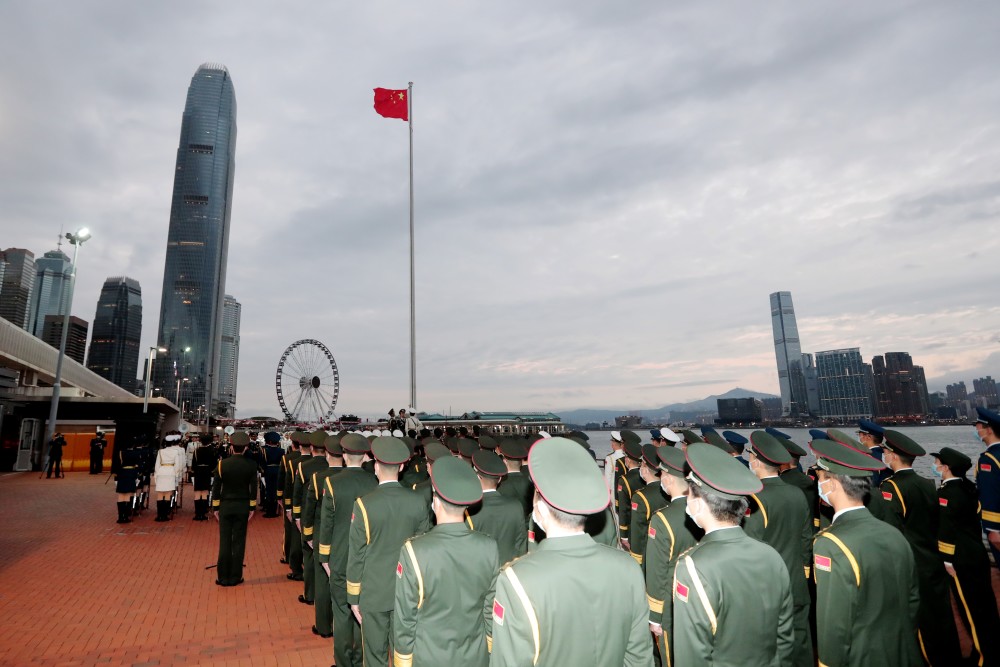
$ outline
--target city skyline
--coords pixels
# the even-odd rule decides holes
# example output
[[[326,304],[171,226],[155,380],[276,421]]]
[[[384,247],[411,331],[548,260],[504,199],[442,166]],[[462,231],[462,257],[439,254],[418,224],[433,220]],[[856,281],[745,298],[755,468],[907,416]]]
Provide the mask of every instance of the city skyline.
[[[309,7],[296,14],[250,1],[236,18],[227,8],[181,5],[128,7],[99,0],[84,7],[15,2],[0,9],[9,36],[0,46],[5,87],[0,135],[0,192],[5,246],[50,251],[53,231],[89,226],[94,236],[80,252],[73,315],[89,319],[107,275],[130,275],[147,287],[141,350],[156,344],[178,134],[179,95],[200,62],[224,61],[240,84],[240,174],[234,186],[230,256],[224,289],[242,302],[238,415],[278,414],[273,372],[283,349],[299,338],[318,338],[332,350],[343,380],[337,413],[379,414],[408,402],[406,124],[381,118],[372,110],[372,87],[401,88],[413,80],[418,408],[434,411],[567,409],[594,405],[639,409],[720,393],[736,385],[779,394],[771,325],[763,313],[764,296],[782,289],[795,293],[797,329],[808,350],[907,351],[924,369],[930,390],[1000,372],[1000,309],[994,294],[1000,188],[989,175],[1000,169],[1000,131],[993,119],[1000,96],[1000,47],[994,37],[1000,8],[881,3],[851,12],[784,1],[765,7],[506,3],[486,8],[439,2],[389,13],[385,6]]]

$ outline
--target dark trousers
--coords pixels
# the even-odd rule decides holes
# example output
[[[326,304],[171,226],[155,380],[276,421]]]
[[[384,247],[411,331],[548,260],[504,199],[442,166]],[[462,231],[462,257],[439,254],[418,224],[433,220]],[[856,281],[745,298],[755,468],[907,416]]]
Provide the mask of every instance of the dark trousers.
[[[237,584],[243,577],[243,564],[249,514],[248,501],[222,502],[219,513],[220,537],[219,554],[217,564],[217,576],[219,581],[224,584]]]
[[[988,667],[1000,665],[1000,644],[997,639],[1000,635],[1000,616],[991,583],[991,574],[989,561],[984,558],[982,564],[956,568],[956,577],[951,578],[952,591],[972,640],[974,651],[982,657],[984,667]]]
[[[346,588],[346,576],[333,570],[330,580],[330,592],[334,639],[334,662],[339,667],[362,667],[361,636],[360,627],[350,608]]]
[[[391,664],[389,655],[391,642],[393,611],[373,611],[362,608],[362,629],[363,661],[364,667],[387,667]],[[335,645],[337,640],[335,635]]]
[[[302,571],[304,583],[304,598],[310,601],[315,601],[315,582],[316,578],[315,574],[314,557],[313,549],[308,546],[304,536],[301,541],[302,563]]]
[[[278,474],[280,470],[278,466],[268,466],[265,471],[263,479],[264,483],[262,504],[265,515],[269,516],[277,514],[277,496]]]
[[[103,450],[90,451],[90,474],[101,474],[103,471]]]
[[[50,456],[46,470],[46,478],[51,478],[54,471],[57,478],[63,476],[63,472],[61,462],[61,457],[53,459]]]
[[[303,576],[303,556],[301,542],[301,535],[295,524],[294,520],[285,524],[288,531],[286,558],[292,574],[299,576]]]
[[[315,573],[314,578],[315,626],[321,634],[332,634],[332,605],[331,601],[329,579],[320,559],[314,555],[313,560]]]
[[[934,567],[925,564],[922,571],[919,562],[917,571],[920,599],[918,614],[918,639],[921,650],[927,662],[935,667],[960,664],[961,660],[961,649],[955,624],[949,591],[949,577],[942,563],[938,560]]]

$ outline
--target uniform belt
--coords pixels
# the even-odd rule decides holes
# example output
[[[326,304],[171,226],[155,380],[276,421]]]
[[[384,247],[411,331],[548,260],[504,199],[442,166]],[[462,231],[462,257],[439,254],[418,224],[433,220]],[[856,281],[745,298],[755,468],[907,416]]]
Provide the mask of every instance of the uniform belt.
[[[127,470],[131,470],[136,468],[136,466],[123,466],[122,469]]]

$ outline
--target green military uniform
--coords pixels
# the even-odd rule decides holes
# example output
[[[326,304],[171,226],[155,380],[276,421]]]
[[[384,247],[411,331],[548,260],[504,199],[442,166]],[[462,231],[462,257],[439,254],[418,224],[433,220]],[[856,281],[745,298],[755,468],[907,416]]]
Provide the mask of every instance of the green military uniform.
[[[313,473],[307,491],[308,500],[303,509],[304,520],[311,516],[312,533],[310,537],[313,550],[314,580],[313,590],[314,598],[315,622],[313,626],[313,633],[323,637],[331,637],[333,632],[332,619],[332,607],[329,578],[323,566],[324,561],[318,557],[317,548],[319,544],[319,537],[322,533],[322,501],[327,489],[325,481],[342,470],[341,466],[328,466]],[[331,455],[337,457],[342,455],[338,435],[330,435],[326,440],[327,452]]]
[[[300,461],[299,468],[299,475],[301,483],[301,494],[295,497],[299,499],[300,507],[299,519],[301,524],[301,531],[300,536],[303,559],[304,592],[299,597],[299,601],[308,604],[313,604],[315,599],[315,574],[314,551],[311,545],[314,528],[313,524],[316,505],[315,491],[312,486],[313,477],[316,473],[329,468],[325,455],[325,444],[321,442],[313,445],[319,451],[311,457]],[[326,434],[321,431],[313,433],[321,433],[325,442]]]
[[[491,630],[494,586],[499,565],[497,543],[486,534],[472,530],[461,522],[439,524],[426,534],[407,540],[400,552],[397,563],[393,623],[394,667],[457,665],[465,667],[487,667],[489,660],[488,640]],[[452,505],[470,506],[483,496],[478,479],[467,463],[455,458],[446,458],[434,463],[431,475],[437,494]],[[514,500],[504,499],[513,505],[517,518],[523,522],[520,506]],[[500,497],[495,491],[488,495]]]
[[[787,569],[779,554],[771,547],[748,536],[739,525],[729,525],[707,532],[697,545],[681,556],[676,564],[673,591],[673,628],[675,665],[789,665],[793,649],[793,604]],[[685,453],[690,468],[691,494],[688,499],[688,511],[697,500],[700,507],[693,512],[695,517],[708,514],[706,501],[699,496],[710,495],[733,501],[761,490],[762,484],[747,468],[721,449],[708,444],[690,444]]]
[[[534,487],[529,477],[521,471],[509,471],[498,485],[498,490],[501,494],[516,499],[521,505],[526,517],[531,514],[533,501]],[[527,449],[523,440],[510,438],[500,440],[496,450],[506,459],[513,460],[524,460],[527,455]]]
[[[483,489],[480,501],[470,506],[466,513],[466,521],[469,527],[490,536],[496,541],[501,565],[511,560],[527,552],[527,526],[521,505],[514,499],[502,495],[492,488]],[[488,450],[482,450],[473,454],[473,466],[479,478],[498,480],[507,473],[506,468],[500,457]]]
[[[672,587],[676,563],[680,555],[695,545],[704,533],[686,514],[687,497],[683,495],[671,498],[670,504],[656,512],[650,522],[645,554],[647,599],[649,607],[649,622],[661,626],[662,634],[658,640],[658,648],[661,664],[668,667],[673,664]],[[685,459],[683,451],[669,445],[658,449],[661,473],[683,478]]]
[[[622,478],[628,473],[629,468],[627,467],[625,459],[627,455],[625,448],[625,443],[631,443],[630,447],[635,451],[641,447],[641,438],[634,432],[630,430],[622,430],[620,434],[623,447],[621,451],[622,455],[613,461],[613,482],[612,491],[614,510],[617,517],[619,515],[621,494],[619,492]],[[626,529],[624,533],[627,537],[628,533]]]
[[[282,552],[282,562],[288,563],[291,571],[288,577],[301,576],[301,550],[298,536],[299,532],[294,522],[293,513],[293,482],[298,460],[301,456],[301,452],[290,448],[282,458],[282,476],[280,496],[284,517],[284,538]],[[293,433],[292,438],[295,443],[299,443],[299,436]]]
[[[325,488],[320,509],[321,518],[317,546],[316,558],[321,563],[328,563],[330,569],[329,586],[334,637],[334,661],[340,667],[361,667],[362,661],[359,629],[348,602],[346,573],[349,548],[349,535],[351,524],[351,514],[355,501],[378,487],[378,480],[373,474],[360,467],[349,467],[337,470],[323,482]],[[355,434],[346,434],[341,441],[341,447],[349,454],[363,454],[371,449],[365,437]]]
[[[408,539],[429,530],[430,523],[427,512],[412,491],[401,486],[398,481],[380,482],[377,489],[356,500],[353,507],[349,539],[349,550],[346,577],[348,601],[351,605],[358,605],[362,614],[362,636],[365,667],[384,666],[388,664],[389,646],[394,598],[395,571],[400,550]],[[399,465],[407,460],[409,453],[404,443],[393,437],[377,437],[372,444],[372,451],[377,460],[386,465]]]
[[[492,667],[507,667],[527,665],[571,665],[581,667],[615,665],[651,667],[653,661],[641,572],[633,560],[621,551],[598,544],[586,533],[576,532],[542,541],[535,551],[506,565],[498,576],[493,607]],[[546,506],[574,515],[596,515],[608,506],[611,498],[601,473],[589,454],[571,440],[555,437],[533,450],[529,463],[530,473]]]
[[[949,595],[949,578],[938,552],[938,501],[935,486],[931,481],[919,476],[911,467],[896,471],[880,485],[880,491],[888,510],[884,520],[899,529],[912,547],[920,593],[920,606],[918,620],[918,636],[924,659],[934,667],[953,665],[960,661],[961,651]],[[897,431],[887,429],[884,434],[885,440],[884,446],[893,452],[908,456],[919,456],[925,454],[925,450],[907,436]]]
[[[627,470],[618,480],[616,487],[618,501],[618,523],[621,534],[626,537],[630,535],[631,503],[631,496],[646,483],[641,478],[638,466]],[[626,440],[624,447],[625,455],[631,462],[636,463],[640,461],[642,457],[641,445],[631,440]]]
[[[793,604],[793,652],[789,665],[800,667],[810,667],[814,664],[812,638],[809,624],[810,600],[808,581],[812,557],[811,551],[813,534],[812,515],[803,493],[775,475],[761,479],[763,487],[760,492],[751,495],[744,524],[746,534],[771,546],[780,554],[788,572]],[[775,467],[791,462],[791,455],[774,437],[763,431],[756,431],[750,436],[751,453],[765,464]]]
[[[629,549],[632,556],[638,562],[645,573],[644,557],[649,526],[653,513],[669,504],[669,498],[663,490],[658,476],[632,494],[630,501]],[[657,454],[657,447],[651,444],[643,445],[643,455],[645,463],[654,470],[659,470],[659,462]]]
[[[442,457],[450,457],[451,453],[449,449],[439,442],[430,438],[425,438],[425,466],[428,471],[435,461]],[[433,488],[428,474],[427,478],[409,487],[425,501],[429,518],[433,524],[434,518],[431,508],[431,504],[433,495]]]
[[[220,528],[220,542],[217,563],[217,584],[224,586],[239,585],[243,580],[243,562],[249,514],[256,509],[258,482],[256,463],[242,456],[233,456],[219,462],[212,488],[213,510],[218,513]],[[233,443],[245,445],[250,440],[244,432],[234,434]]]
[[[302,548],[301,521],[301,516],[305,479],[302,472],[302,465],[312,460],[311,446],[307,437],[304,433],[302,437],[302,448],[299,458],[295,460],[292,475],[292,516],[293,526],[296,531],[293,537],[293,556],[297,560],[291,560],[293,579],[300,580],[304,579],[305,561],[305,555]]]

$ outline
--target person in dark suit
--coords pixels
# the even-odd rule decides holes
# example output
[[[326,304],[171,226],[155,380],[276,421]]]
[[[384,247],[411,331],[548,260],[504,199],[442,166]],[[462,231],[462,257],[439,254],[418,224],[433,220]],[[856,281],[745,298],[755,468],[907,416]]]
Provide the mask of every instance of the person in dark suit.
[[[64,436],[60,433],[56,433],[53,438],[49,443],[48,460],[46,468],[46,478],[50,479],[54,471],[57,478],[65,477],[62,470],[62,464],[63,448],[65,444]]]
[[[218,464],[212,492],[214,515],[220,526],[220,541],[216,584],[222,586],[235,586],[243,583],[243,563],[248,523],[253,517],[256,506],[258,489],[257,465],[242,455],[250,439],[245,432],[236,432],[231,439],[231,455]]]
[[[90,443],[90,474],[93,475],[101,474],[103,471],[103,463],[104,451],[107,443],[102,432],[98,431]]]

